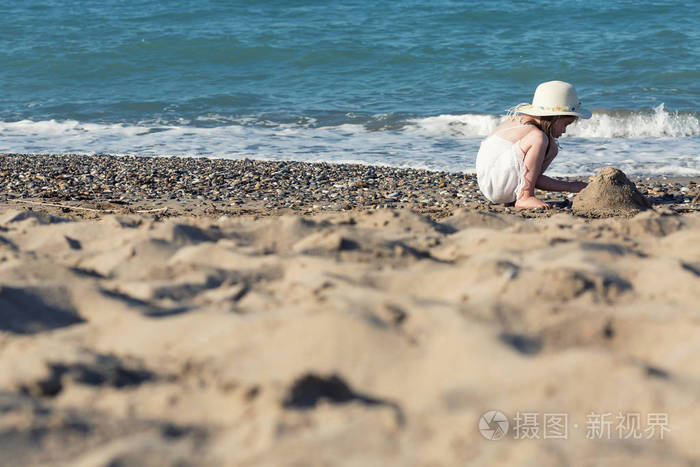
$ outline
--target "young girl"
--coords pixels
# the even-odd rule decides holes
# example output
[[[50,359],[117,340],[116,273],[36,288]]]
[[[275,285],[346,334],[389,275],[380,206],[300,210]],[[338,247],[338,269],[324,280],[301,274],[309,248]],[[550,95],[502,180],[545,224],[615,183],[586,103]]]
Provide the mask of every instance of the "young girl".
[[[560,81],[551,81],[540,84],[535,91],[532,104],[524,103],[509,110],[507,119],[497,127],[495,131],[482,142],[476,160],[477,181],[480,189],[486,198],[495,203],[515,203],[515,208],[550,208],[547,204],[534,196],[535,188],[550,191],[560,191],[579,192],[587,185],[583,182],[569,182],[553,179],[543,174],[559,151],[557,140],[577,118],[591,118],[591,112],[582,108],[575,89],[571,84]]]

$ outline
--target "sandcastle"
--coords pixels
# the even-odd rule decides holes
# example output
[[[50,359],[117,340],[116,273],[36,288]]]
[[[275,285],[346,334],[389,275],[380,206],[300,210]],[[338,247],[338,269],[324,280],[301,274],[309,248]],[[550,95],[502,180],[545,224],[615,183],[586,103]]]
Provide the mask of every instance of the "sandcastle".
[[[637,189],[634,183],[630,181],[624,173],[617,168],[607,167],[600,170],[591,183],[574,197],[572,204],[572,210],[575,214],[596,217],[603,217],[619,215],[630,215],[651,208],[651,204]]]

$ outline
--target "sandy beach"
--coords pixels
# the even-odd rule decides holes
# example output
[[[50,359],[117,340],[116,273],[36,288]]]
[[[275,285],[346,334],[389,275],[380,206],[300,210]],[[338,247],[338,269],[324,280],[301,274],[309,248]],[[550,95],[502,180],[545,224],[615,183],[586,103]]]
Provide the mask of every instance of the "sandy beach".
[[[0,465],[195,465],[281,466],[382,465],[450,466],[459,465],[696,465],[700,458],[698,442],[700,373],[700,210],[698,178],[630,178],[654,206],[652,210],[609,218],[576,217],[566,194],[549,194],[552,210],[523,212],[485,202],[472,175],[353,165],[199,159],[92,156],[29,156],[0,154]]]

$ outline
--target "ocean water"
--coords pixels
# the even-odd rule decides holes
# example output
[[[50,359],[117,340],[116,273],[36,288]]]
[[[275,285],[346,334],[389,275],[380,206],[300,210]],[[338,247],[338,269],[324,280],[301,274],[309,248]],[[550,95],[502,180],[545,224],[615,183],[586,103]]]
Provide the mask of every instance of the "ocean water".
[[[396,0],[391,2],[356,0],[318,2],[293,0],[247,2],[216,0],[183,1],[127,0],[0,2],[0,152],[165,155],[364,163],[454,171],[473,171],[478,144],[498,123],[506,108],[530,100],[536,84],[556,78],[574,83],[584,106],[593,109],[593,119],[574,124],[560,140],[562,151],[549,170],[558,175],[585,175],[611,164],[631,174],[700,175],[700,9],[696,2],[592,0],[568,3],[501,1]]]

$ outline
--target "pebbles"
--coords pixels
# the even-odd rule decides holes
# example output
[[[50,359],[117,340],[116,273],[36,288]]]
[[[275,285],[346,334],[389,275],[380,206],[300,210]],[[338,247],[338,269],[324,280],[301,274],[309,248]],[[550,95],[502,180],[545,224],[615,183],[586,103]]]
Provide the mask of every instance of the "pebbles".
[[[204,214],[220,215],[241,213],[272,214],[288,211],[310,213],[321,211],[386,208],[406,208],[437,217],[445,216],[462,207],[481,210],[504,212],[508,207],[490,204],[479,192],[475,176],[468,174],[349,164],[164,157],[0,154],[0,200],[31,199],[53,202],[79,201],[91,205],[105,203],[110,206],[119,205],[124,209],[156,207],[165,203],[194,206],[184,212],[206,208]],[[691,202],[700,192],[697,184],[691,180],[678,181],[662,178],[632,179],[653,204],[666,204],[675,209],[694,210],[700,208]],[[571,204],[565,193],[538,193],[542,198],[554,206],[550,213],[518,212],[522,216],[541,216],[560,211],[569,212]]]

